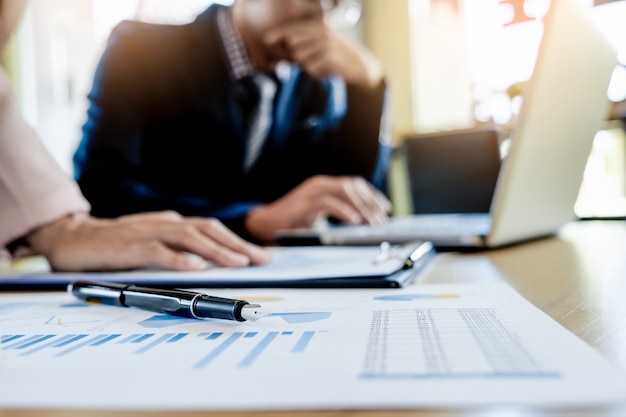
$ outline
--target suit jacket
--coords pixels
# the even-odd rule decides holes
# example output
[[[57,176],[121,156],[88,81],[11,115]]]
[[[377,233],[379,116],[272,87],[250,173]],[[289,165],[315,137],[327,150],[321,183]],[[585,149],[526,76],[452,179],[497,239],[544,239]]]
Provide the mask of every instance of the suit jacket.
[[[96,72],[92,89],[89,95],[90,104],[81,142],[74,157],[76,178],[84,194],[91,203],[93,216],[111,217],[134,212],[170,209],[185,215],[217,217],[237,233],[249,238],[243,229],[243,218],[252,207],[281,197],[305,179],[316,174],[341,175],[361,175],[380,187],[384,185],[390,147],[379,140],[385,90],[384,84],[375,92],[347,85],[335,77],[319,82],[296,68],[287,82],[280,84],[274,103],[273,126],[259,158],[249,173],[243,170],[246,130],[245,125],[248,94],[244,85],[231,79],[216,22],[217,9],[225,6],[213,5],[187,25],[160,25],[131,21],[123,21],[113,30]]]
[[[64,173],[45,148],[34,131],[23,119],[9,80],[0,69],[0,248],[33,230],[48,223],[75,212],[87,212],[90,208],[76,184],[69,176]]]

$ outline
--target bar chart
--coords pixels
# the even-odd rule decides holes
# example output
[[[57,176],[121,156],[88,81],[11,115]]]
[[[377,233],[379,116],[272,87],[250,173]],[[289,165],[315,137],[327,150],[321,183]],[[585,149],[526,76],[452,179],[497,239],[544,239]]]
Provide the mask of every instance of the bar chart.
[[[608,362],[506,286],[492,283],[479,286],[429,284],[404,290],[306,290],[250,289],[215,291],[218,296],[226,295],[261,303],[272,315],[259,321],[203,320],[172,317],[140,309],[78,303],[66,294],[6,295],[0,301],[0,405],[5,408],[38,405],[56,409],[77,408],[212,410],[324,408],[385,407],[392,403],[405,408],[460,404],[476,405],[521,403],[555,405],[578,401],[581,405],[602,399],[623,399],[624,377]]]
[[[87,349],[91,355],[109,354],[111,350],[118,349],[124,353],[135,355],[145,355],[169,345],[180,345],[173,348],[183,352],[193,345],[193,352],[207,352],[198,357],[191,368],[204,369],[224,356],[235,353],[239,358],[234,367],[241,368],[252,367],[265,353],[280,354],[303,354],[320,331],[275,331],[265,332],[250,331],[246,332],[203,332],[194,334],[186,333],[136,333],[132,334],[108,333],[96,334],[92,333],[74,334],[5,334],[0,336],[0,350],[19,356],[44,355],[51,358],[69,357]]]

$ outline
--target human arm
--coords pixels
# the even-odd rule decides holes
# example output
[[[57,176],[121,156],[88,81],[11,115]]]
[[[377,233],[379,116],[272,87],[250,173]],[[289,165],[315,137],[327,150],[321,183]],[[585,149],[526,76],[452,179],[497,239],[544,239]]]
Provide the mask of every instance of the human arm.
[[[240,239],[216,220],[191,218],[183,218],[173,212],[122,217],[115,220],[98,220],[88,215],[89,207],[75,183],[64,173],[44,147],[34,131],[22,118],[9,81],[0,70],[0,247],[24,237],[33,252],[45,255],[54,270],[122,269],[151,266],[165,269],[188,270],[200,269],[206,265],[185,255],[182,251],[193,253],[203,258],[224,266],[240,266],[267,262],[269,253]]]
[[[271,30],[265,36],[263,40],[277,58],[285,59],[299,66],[314,78],[321,79],[331,76],[338,76],[344,79],[346,83],[370,89],[376,89],[383,80],[384,72],[381,64],[375,56],[363,46],[334,29],[320,19],[312,19],[303,22],[299,21],[286,24]]]
[[[0,247],[21,237],[27,232],[69,214],[78,212],[87,213],[90,206],[83,197],[75,183],[63,172],[43,145],[33,129],[23,118],[9,80],[4,72],[0,71]]]
[[[286,24],[267,33],[265,40],[269,46],[277,51],[275,55],[294,63],[310,76],[321,81],[321,85],[327,86],[327,108],[332,109],[342,108],[341,104],[345,99],[345,112],[340,111],[337,126],[328,130],[324,143],[319,146],[318,153],[311,154],[310,159],[324,166],[325,175],[314,176],[303,182],[289,193],[270,204],[262,205],[251,211],[246,218],[245,225],[250,234],[263,241],[272,241],[277,230],[298,227],[310,227],[319,217],[333,217],[342,222],[376,224],[386,221],[391,204],[381,191],[385,189],[387,168],[391,150],[388,118],[390,114],[385,107],[386,85],[384,81],[382,67],[369,51],[329,27],[321,21],[313,20],[294,24]],[[335,81],[339,77],[345,84],[345,92],[341,93],[342,84]]]
[[[333,217],[340,221],[350,224],[366,223],[371,224],[379,224],[385,222],[391,207],[389,200],[377,189],[361,177],[335,177],[319,175],[308,179],[283,197],[269,204],[261,205],[250,211],[245,220],[245,225],[249,233],[261,241],[270,242],[274,241],[277,230],[303,227],[311,227],[319,218]]]
[[[363,176],[380,189],[386,188],[386,173],[391,152],[391,111],[388,105],[389,88],[384,77],[384,69],[379,61],[367,48],[328,25],[323,19],[312,19],[284,24],[269,31],[265,35],[264,40],[275,59],[284,59],[295,64],[312,77],[330,85],[334,84],[331,79],[340,78],[346,84],[346,91],[335,96],[340,97],[347,103],[346,110],[333,135],[332,143],[326,157],[329,166],[338,167],[333,171],[350,173]],[[340,89],[334,87],[335,92]]]
[[[183,217],[174,212],[148,213],[124,216],[114,219],[96,219],[85,214],[73,214],[51,222],[27,234],[26,238],[32,249],[46,257],[53,269],[66,271],[127,269],[143,267],[154,267],[173,270],[200,270],[207,267],[207,260],[221,266],[237,267],[266,263],[270,257],[269,252],[243,240],[230,231],[219,220],[211,219]],[[198,254],[198,257],[189,257],[186,253]]]

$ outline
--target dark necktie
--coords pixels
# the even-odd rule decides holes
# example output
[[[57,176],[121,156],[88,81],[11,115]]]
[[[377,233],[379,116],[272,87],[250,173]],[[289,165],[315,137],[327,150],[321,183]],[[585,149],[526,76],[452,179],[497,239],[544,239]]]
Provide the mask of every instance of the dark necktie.
[[[266,139],[272,124],[272,118],[273,102],[276,91],[276,83],[269,75],[259,74],[252,78],[252,86],[256,87],[258,95],[258,103],[252,111],[247,135],[245,156],[244,163],[244,172],[248,172],[253,166],[261,152],[261,150]]]

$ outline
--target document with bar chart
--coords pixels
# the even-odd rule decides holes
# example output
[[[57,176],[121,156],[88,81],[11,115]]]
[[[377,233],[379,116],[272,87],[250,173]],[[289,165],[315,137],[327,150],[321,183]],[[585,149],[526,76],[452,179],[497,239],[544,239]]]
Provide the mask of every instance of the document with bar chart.
[[[626,402],[626,378],[618,369],[503,283],[418,285],[402,289],[375,290],[211,289],[213,295],[243,299],[260,304],[273,314],[256,322],[187,319],[137,309],[84,303],[65,293],[0,294],[0,408],[56,408],[154,410],[197,410],[362,409],[429,408],[484,405],[581,406]]]

